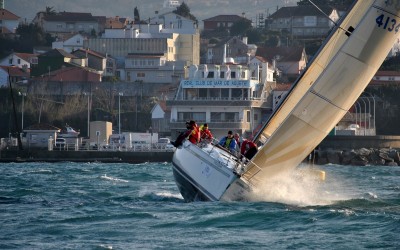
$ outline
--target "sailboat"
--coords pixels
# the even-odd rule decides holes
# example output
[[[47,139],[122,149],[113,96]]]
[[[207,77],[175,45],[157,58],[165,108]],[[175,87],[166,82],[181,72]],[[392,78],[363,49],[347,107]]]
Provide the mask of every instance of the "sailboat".
[[[329,133],[348,111],[364,90],[382,63],[399,35],[400,23],[400,6],[396,1],[374,0],[359,0],[354,3],[345,17],[338,23],[308,67],[297,80],[289,92],[254,139],[260,146],[257,154],[249,161],[242,161],[237,157],[215,146],[200,147],[187,141],[175,151],[173,158],[173,174],[178,187],[185,201],[211,201],[241,199],[254,189],[264,183],[277,174],[295,169]]]

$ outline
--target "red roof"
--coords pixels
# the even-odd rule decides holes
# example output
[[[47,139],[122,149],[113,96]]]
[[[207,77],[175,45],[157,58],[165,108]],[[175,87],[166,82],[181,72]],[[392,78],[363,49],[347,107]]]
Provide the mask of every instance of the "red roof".
[[[304,50],[304,48],[300,47],[268,47],[264,48],[262,47],[258,47],[256,52],[256,56],[261,56],[265,58],[270,61],[272,61],[277,58],[277,55],[279,57],[278,61],[283,61],[287,62],[294,61],[300,61],[302,58]]]
[[[0,66],[0,68],[1,68],[11,76],[14,77],[25,77],[29,78],[30,75],[29,70],[26,72],[20,68],[15,66]]]
[[[5,9],[0,9],[0,20],[19,20],[20,18],[20,17]]]
[[[319,16],[326,17],[325,12],[328,16],[329,15],[334,11],[334,8],[329,6],[319,6],[319,7],[322,11],[318,9],[311,5],[304,5],[300,6],[297,6],[283,7],[278,10],[269,17],[269,18],[273,19],[284,18],[290,18],[296,16]]]
[[[77,67],[68,67],[50,72],[50,77],[46,74],[45,74],[42,79],[42,76],[36,78],[45,81],[56,81],[63,82],[61,81],[70,82],[100,82],[101,80],[101,75],[83,68]]]
[[[47,21],[60,22],[75,22],[79,21],[84,22],[89,22],[87,21],[95,22],[97,21],[92,15],[91,13],[87,13],[69,12],[64,12],[66,11],[62,12],[56,13],[52,15],[45,15],[43,19]]]
[[[38,54],[22,53],[14,53],[14,55],[28,62],[30,62],[31,58],[33,57],[37,57],[38,55]]]
[[[237,15],[219,15],[206,19],[204,19],[203,22],[236,22],[243,19],[249,20],[241,16]]]
[[[278,83],[280,84],[276,84],[276,88],[273,90],[278,91],[286,91],[290,90],[290,89],[292,85],[293,84],[287,83]]]
[[[376,71],[378,72],[374,75],[377,76],[400,76],[400,72],[396,71]]]

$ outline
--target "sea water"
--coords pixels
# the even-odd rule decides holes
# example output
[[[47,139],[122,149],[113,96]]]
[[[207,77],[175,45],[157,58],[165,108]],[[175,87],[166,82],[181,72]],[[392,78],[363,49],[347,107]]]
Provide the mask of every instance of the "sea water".
[[[117,164],[60,162],[56,163],[0,163],[0,249],[366,249],[400,249],[400,167],[372,166],[363,167],[330,165],[318,166],[319,171],[325,171],[326,177],[325,182],[302,174],[295,174],[289,177],[273,180],[246,201],[202,202],[185,203],[177,188],[172,175],[172,163]]]

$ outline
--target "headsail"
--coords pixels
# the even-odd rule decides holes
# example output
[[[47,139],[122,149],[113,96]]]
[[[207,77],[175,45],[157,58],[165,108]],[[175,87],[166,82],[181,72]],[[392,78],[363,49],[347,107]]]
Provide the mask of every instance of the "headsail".
[[[348,38],[347,30],[357,27],[361,19],[365,14],[373,0],[357,1],[351,9],[338,25],[342,28],[337,27],[333,30],[324,45],[319,51],[309,66],[293,86],[288,94],[281,103],[268,121],[260,131],[255,140],[264,144],[272,134],[279,126],[287,116],[288,114],[300,100],[309,89],[316,81],[318,76],[323,72],[328,64],[336,54],[343,44]]]
[[[380,66],[399,35],[400,21],[400,9],[397,5],[397,1],[378,0],[374,1],[359,1],[352,10],[356,10],[349,18],[348,22],[358,22],[354,25],[350,23],[355,29],[349,37],[343,36],[343,32],[338,30],[338,35],[344,40],[340,46],[332,44],[330,49],[322,50],[320,54],[333,53],[329,55],[319,55],[320,60],[315,60],[307,71],[299,81],[302,85],[299,92],[291,95],[280,108],[280,116],[275,115],[272,122],[263,129],[262,136],[269,137],[265,144],[253,159],[253,163],[249,163],[248,170],[244,175],[253,175],[254,165],[261,167],[262,171],[257,176],[257,180],[283,170],[296,167],[326,136],[348,111],[366,87]]]

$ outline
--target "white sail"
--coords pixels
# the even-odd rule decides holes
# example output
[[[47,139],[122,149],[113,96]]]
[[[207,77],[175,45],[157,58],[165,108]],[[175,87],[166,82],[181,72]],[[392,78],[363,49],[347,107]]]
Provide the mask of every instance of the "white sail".
[[[384,60],[399,35],[400,19],[400,4],[396,1],[377,0],[372,2],[363,0],[359,2],[359,10],[364,9],[364,14],[352,33],[339,48],[333,57],[328,57],[329,61],[322,71],[315,67],[307,73],[312,80],[309,88],[299,102],[291,104],[293,109],[288,108],[283,122],[277,124],[277,128],[272,130],[271,136],[249,165],[245,177],[249,178],[255,174],[256,169],[254,165],[263,168],[257,175],[257,180],[261,180],[278,172],[296,167],[327,135],[349,110],[368,84]]]
[[[263,127],[263,128],[255,140],[264,144],[272,134],[279,126],[288,115],[289,112],[292,111],[295,106],[309,89],[316,81],[318,76],[323,72],[328,64],[336,54],[343,44],[348,38],[349,33],[348,30],[356,27],[374,0],[365,0],[356,2],[353,7],[332,33],[325,43],[325,44],[315,57],[310,65],[304,73],[293,86],[291,90],[268,121]]]

